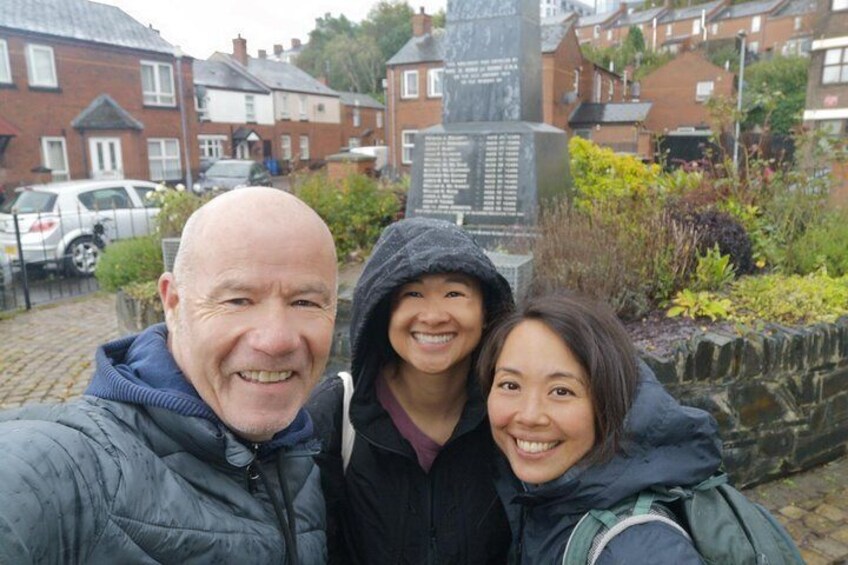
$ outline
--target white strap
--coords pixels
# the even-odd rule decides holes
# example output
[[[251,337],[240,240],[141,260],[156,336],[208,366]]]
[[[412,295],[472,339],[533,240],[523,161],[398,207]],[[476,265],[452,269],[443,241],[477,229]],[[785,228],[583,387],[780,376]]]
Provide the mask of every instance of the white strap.
[[[629,516],[619,521],[603,535],[598,543],[593,545],[593,550],[588,559],[589,565],[594,565],[599,556],[611,540],[623,531],[632,526],[652,522],[662,522],[672,527],[680,532],[687,540],[691,542],[691,538],[684,528],[673,520],[657,514],[648,513],[648,514]]]
[[[345,372],[341,372],[337,374],[342,381],[344,386],[342,422],[342,438],[341,451],[343,466],[343,470],[346,471],[351,457],[355,436],[355,431],[350,420],[349,412],[351,400],[354,389],[351,373]]]

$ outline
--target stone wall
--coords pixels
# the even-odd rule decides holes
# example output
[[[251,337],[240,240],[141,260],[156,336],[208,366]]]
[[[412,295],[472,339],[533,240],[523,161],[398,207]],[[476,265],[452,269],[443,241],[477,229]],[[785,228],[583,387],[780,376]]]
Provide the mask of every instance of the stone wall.
[[[848,316],[833,324],[820,324],[803,328],[790,328],[768,325],[760,332],[743,336],[705,333],[679,345],[675,353],[666,358],[657,358],[647,354],[644,358],[671,393],[683,403],[709,410],[719,423],[724,444],[725,465],[737,486],[752,485],[820,464],[845,454],[848,440]]]

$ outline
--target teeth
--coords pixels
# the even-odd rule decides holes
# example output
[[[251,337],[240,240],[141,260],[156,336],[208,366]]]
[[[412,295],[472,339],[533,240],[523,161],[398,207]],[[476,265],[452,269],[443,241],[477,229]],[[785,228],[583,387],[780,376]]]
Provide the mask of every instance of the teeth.
[[[440,344],[445,343],[454,338],[454,334],[450,333],[446,334],[427,334],[423,333],[413,332],[413,338],[417,341],[424,343],[431,344]]]
[[[530,453],[540,453],[552,449],[560,443],[558,442],[534,442],[516,439],[516,443],[519,449],[522,451]]]
[[[291,371],[243,371],[239,373],[241,377],[252,382],[267,383],[272,383],[285,381],[291,377],[292,373]]]

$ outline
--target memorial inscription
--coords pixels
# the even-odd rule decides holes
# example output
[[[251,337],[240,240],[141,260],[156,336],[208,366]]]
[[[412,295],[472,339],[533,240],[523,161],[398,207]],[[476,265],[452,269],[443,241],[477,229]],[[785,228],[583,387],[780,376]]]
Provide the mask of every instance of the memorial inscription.
[[[491,85],[501,83],[513,76],[519,69],[519,57],[508,57],[496,59],[485,59],[470,61],[461,61],[447,64],[444,72],[446,76],[463,86],[476,85]]]

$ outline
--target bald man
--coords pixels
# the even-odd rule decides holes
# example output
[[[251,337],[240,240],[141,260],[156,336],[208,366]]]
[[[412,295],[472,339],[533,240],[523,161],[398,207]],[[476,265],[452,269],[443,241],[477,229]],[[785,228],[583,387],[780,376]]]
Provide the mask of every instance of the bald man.
[[[164,273],[158,284],[167,322],[97,349],[95,377],[82,399],[62,405],[31,407],[0,413],[0,563],[266,563],[309,564],[325,562],[324,506],[313,456],[312,421],[301,407],[322,373],[330,352],[336,305],[336,258],[333,240],[325,224],[309,207],[290,194],[267,188],[245,188],[223,194],[200,208],[186,223],[173,273]]]

